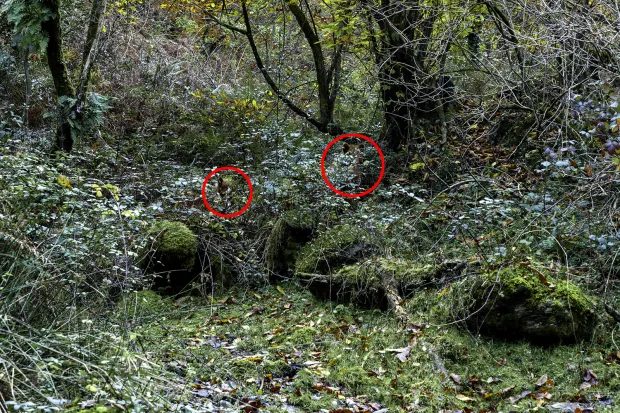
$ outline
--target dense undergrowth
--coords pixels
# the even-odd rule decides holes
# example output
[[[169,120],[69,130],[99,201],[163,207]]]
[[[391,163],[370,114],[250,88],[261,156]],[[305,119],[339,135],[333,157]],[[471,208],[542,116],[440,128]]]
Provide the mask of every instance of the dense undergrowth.
[[[9,405],[26,409],[89,409],[166,410],[184,405],[236,410],[243,404],[273,411],[313,411],[345,408],[438,411],[470,407],[520,410],[571,402],[604,409],[618,390],[617,348],[613,339],[616,329],[601,305],[617,306],[615,232],[589,211],[601,207],[593,197],[587,205],[575,201],[580,191],[547,193],[532,185],[527,192],[491,174],[465,177],[448,190],[434,192],[420,185],[388,182],[368,201],[350,204],[329,196],[316,175],[316,158],[295,163],[296,151],[283,149],[277,156],[293,165],[287,172],[303,178],[281,180],[269,164],[251,166],[254,177],[277,177],[256,181],[257,197],[249,213],[239,221],[223,222],[206,215],[197,199],[204,169],[152,157],[150,163],[114,164],[113,159],[125,154],[88,151],[55,160],[6,137],[2,152],[2,209],[3,221],[2,334],[3,386],[10,389]],[[316,217],[317,235],[339,223],[364,229],[376,253],[397,269],[399,260],[415,260],[417,266],[432,266],[450,260],[464,260],[474,266],[506,266],[509,262],[536,261],[560,278],[567,278],[597,297],[599,316],[592,339],[577,345],[546,349],[527,344],[509,344],[476,337],[459,328],[458,302],[465,297],[449,293],[454,281],[421,279],[406,306],[419,325],[405,330],[388,314],[315,301],[297,288],[223,291],[221,284],[202,291],[208,298],[190,297],[175,301],[150,294],[128,292],[150,284],[137,266],[149,237],[149,228],[161,218],[185,221],[199,235],[203,248],[211,248],[236,276],[233,283],[262,284],[266,279],[260,263],[275,219],[264,218],[287,203]],[[531,181],[548,189],[568,178],[565,171],[555,171]],[[453,376],[443,377],[424,346],[431,346]],[[299,140],[309,153],[319,142]],[[302,256],[306,267],[313,258],[309,251]],[[594,372],[596,379],[584,379],[586,371]]]
[[[333,195],[320,176],[321,153],[333,137],[316,131],[292,115],[263,84],[243,42],[232,36],[208,51],[211,33],[201,33],[193,20],[171,18],[153,3],[116,2],[106,21],[99,62],[92,74],[93,87],[108,97],[92,133],[84,134],[71,154],[50,151],[56,114],[44,60],[37,53],[24,58],[5,41],[8,30],[0,20],[0,335],[0,411],[147,412],[151,411],[394,412],[618,411],[620,388],[620,348],[617,342],[620,300],[620,147],[617,79],[593,78],[577,93],[566,94],[562,121],[543,119],[534,127],[531,115],[495,110],[498,84],[483,88],[485,78],[455,78],[457,95],[441,124],[432,122],[415,130],[415,143],[386,153],[387,174],[372,196],[351,200]],[[336,115],[342,127],[379,137],[382,129],[376,82],[367,82],[372,70],[349,59]],[[223,164],[241,167],[250,175],[255,194],[250,210],[235,220],[221,220],[206,211],[200,188],[207,173]],[[371,150],[360,163],[342,146],[336,146],[328,166],[329,176],[342,189],[376,178],[377,160]],[[242,178],[227,174],[206,192],[217,208],[233,211],[243,205],[249,192]],[[79,63],[78,35],[87,10],[72,3],[79,12],[66,19],[68,65],[73,72]],[[282,72],[283,82],[305,79],[301,59]],[[401,295],[408,323],[397,317],[388,286]],[[296,94],[310,108],[307,89]]]

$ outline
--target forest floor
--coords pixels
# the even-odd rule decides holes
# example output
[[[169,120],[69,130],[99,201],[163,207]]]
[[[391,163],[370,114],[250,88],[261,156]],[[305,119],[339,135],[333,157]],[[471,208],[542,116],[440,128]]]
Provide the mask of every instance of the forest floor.
[[[620,353],[612,324],[602,324],[593,337],[581,343],[544,348],[525,343],[509,343],[476,336],[449,319],[437,317],[433,310],[444,299],[448,285],[420,290],[404,303],[414,324],[404,327],[392,313],[317,299],[303,287],[291,282],[263,287],[238,287],[209,296],[164,297],[143,289],[141,285],[101,312],[94,310],[98,295],[89,295],[93,309],[72,311],[71,324],[56,320],[49,330],[32,331],[47,348],[70,349],[70,354],[30,351],[34,372],[51,375],[46,388],[39,384],[38,393],[68,412],[163,411],[194,412],[444,412],[616,412],[620,382]],[[42,232],[41,239],[53,239],[48,255],[66,267],[50,268],[51,284],[65,287],[104,267],[106,283],[115,270],[122,281],[140,280],[139,271],[127,270],[122,261],[98,261],[97,256],[128,257],[126,241],[138,252],[139,235],[161,216],[202,223],[205,213],[197,192],[204,170],[199,167],[168,162],[128,161],[111,153],[80,153],[56,163],[37,153],[5,147],[0,168],[5,185],[0,203],[11,220],[5,220],[6,230],[33,228]],[[379,191],[375,200],[343,215],[355,225],[369,220],[381,225],[401,222],[406,229],[382,240],[410,253],[414,260],[422,260],[429,251],[446,258],[468,259],[482,246],[489,259],[505,260],[501,250],[530,247],[527,257],[544,258],[557,248],[519,234],[515,242],[502,244],[503,239],[511,240],[510,229],[531,228],[530,213],[541,221],[553,213],[562,218],[568,210],[559,203],[546,207],[550,195],[524,194],[499,180],[479,193],[459,185],[460,190],[431,196],[418,187],[387,186]],[[243,262],[249,276],[254,276],[260,256],[246,232],[217,222],[206,222],[206,236],[213,236],[213,245],[226,238],[241,243],[231,252],[221,251],[232,262]],[[14,335],[19,358],[34,339]],[[592,265],[574,266],[575,275],[585,280]],[[11,405],[20,411],[40,411],[24,403]],[[466,229],[452,237],[455,221]],[[566,223],[572,230],[582,219]],[[316,158],[307,162],[314,168]],[[258,200],[267,204],[267,195]]]
[[[613,388],[617,388],[619,353],[604,345],[587,344],[549,348],[482,340],[450,325],[432,325],[423,319],[424,307],[429,298],[423,296],[409,300],[408,309],[421,317],[419,326],[404,328],[388,313],[317,300],[310,293],[291,283],[254,291],[237,289],[213,298],[210,303],[199,297],[163,298],[151,292],[133,293],[120,302],[117,312],[118,321],[131,326],[130,358],[154,382],[159,382],[165,390],[159,397],[174,411],[315,412],[377,412],[414,411],[437,412],[507,411],[613,411]]]

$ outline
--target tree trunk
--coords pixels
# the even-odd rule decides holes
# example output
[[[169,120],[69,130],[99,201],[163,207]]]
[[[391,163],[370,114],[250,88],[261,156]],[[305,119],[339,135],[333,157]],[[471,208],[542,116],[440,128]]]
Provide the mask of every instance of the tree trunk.
[[[93,64],[96,56],[97,48],[103,20],[102,18],[107,4],[107,0],[93,0],[92,7],[90,13],[89,23],[86,40],[84,45],[80,77],[77,93],[76,110],[79,114],[85,101],[87,88],[90,80],[91,70]]]
[[[404,143],[408,142],[412,135],[413,117],[413,113],[410,102],[412,98],[409,88],[406,86],[404,78],[411,78],[410,74],[407,70],[403,70],[403,62],[387,61],[381,65],[379,73],[379,78],[384,115],[384,122],[381,134],[381,138],[387,143],[388,149],[397,150]]]
[[[60,0],[41,0],[48,9],[51,17],[42,23],[42,30],[48,39],[46,51],[49,69],[52,76],[55,88],[59,118],[59,123],[56,134],[56,149],[68,152],[72,150],[75,139],[75,133],[70,121],[71,119],[78,123],[82,120],[82,111],[85,104],[87,90],[92,66],[95,59],[96,50],[104,12],[108,0],[93,0],[82,58],[78,89],[76,93],[71,81],[63,55],[63,46],[60,16]],[[75,101],[70,106],[64,97]]]
[[[374,7],[370,1],[365,4],[371,7],[370,14],[380,29],[379,44],[375,48],[382,102],[384,107],[384,123],[381,136],[391,150],[395,150],[412,140],[414,136],[413,129],[415,122],[436,118],[439,105],[439,92],[434,77],[430,73],[430,69],[434,62],[435,55],[429,52],[434,25],[439,14],[437,10],[430,12],[416,2],[404,3],[382,0],[380,6]]]
[[[61,103],[63,97],[75,98],[75,91],[69,77],[68,71],[63,57],[62,32],[60,22],[59,4],[61,0],[43,0],[43,4],[47,7],[51,14],[50,18],[42,23],[42,30],[48,38],[47,48],[46,51],[48,64],[53,80],[58,102],[59,124],[56,134],[56,148],[67,152],[71,151],[74,141],[73,131],[69,122],[69,111]]]

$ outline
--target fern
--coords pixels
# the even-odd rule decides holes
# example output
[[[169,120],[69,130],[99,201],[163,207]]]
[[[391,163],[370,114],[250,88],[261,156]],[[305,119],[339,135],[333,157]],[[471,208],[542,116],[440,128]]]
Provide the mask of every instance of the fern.
[[[67,96],[60,97],[59,101],[61,110],[65,110],[71,127],[77,136],[81,136],[89,134],[99,128],[103,123],[105,113],[110,109],[109,98],[100,94],[92,92],[87,94],[85,104],[81,111],[80,116],[76,116],[76,114],[71,112],[76,103],[76,98]]]

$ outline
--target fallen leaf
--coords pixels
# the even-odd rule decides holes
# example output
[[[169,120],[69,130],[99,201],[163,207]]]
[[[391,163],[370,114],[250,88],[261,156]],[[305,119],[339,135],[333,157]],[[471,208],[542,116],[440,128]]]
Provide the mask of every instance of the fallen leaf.
[[[198,397],[205,398],[210,397],[212,394],[212,392],[208,390],[204,389],[200,389],[202,390],[195,391],[194,394],[195,395]]]
[[[537,392],[534,396],[535,399],[540,400],[549,400],[552,398],[552,394],[545,391],[541,391],[543,392]]]
[[[527,397],[533,392],[526,390],[524,391],[522,391],[519,395],[511,397],[508,399],[509,403],[514,404]]]
[[[499,391],[501,396],[505,396],[514,390],[515,386],[513,385],[508,387],[507,387]]]
[[[457,394],[456,397],[459,400],[464,402],[473,401],[474,399],[465,395],[461,394]]]
[[[607,361],[613,363],[620,363],[620,351],[615,351],[617,352],[610,353],[607,358]]]
[[[547,383],[548,377],[546,374],[542,376],[541,376],[536,383],[536,388],[539,388],[543,386]]]
[[[596,374],[590,369],[588,369],[584,372],[583,379],[584,383],[589,383],[590,385],[594,385],[598,384],[598,378]]]
[[[251,311],[246,314],[245,314],[244,318],[247,318],[253,315],[260,314],[264,312],[265,308],[264,307],[260,307],[256,306],[258,307],[253,307]]]
[[[403,348],[401,352],[397,353],[396,356],[401,362],[406,362],[409,356],[411,351],[411,347],[410,346],[406,346],[408,347]]]
[[[261,363],[263,360],[263,355],[257,354],[255,355],[250,355],[239,358],[239,360],[250,361],[248,362]]]

